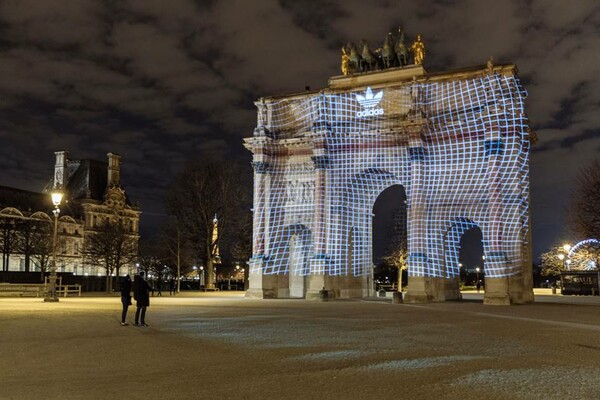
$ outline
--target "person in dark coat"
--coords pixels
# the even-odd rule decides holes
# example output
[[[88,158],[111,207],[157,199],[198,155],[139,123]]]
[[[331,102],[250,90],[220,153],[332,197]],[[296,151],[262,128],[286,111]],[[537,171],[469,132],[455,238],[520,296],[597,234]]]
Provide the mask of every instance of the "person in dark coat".
[[[157,292],[158,290],[157,296],[162,296],[162,286],[163,280],[162,282],[162,277],[159,277],[158,281],[157,282]]]
[[[123,326],[130,325],[126,321],[127,314],[129,305],[131,305],[131,290],[132,284],[130,276],[126,274],[126,276],[122,278],[120,289],[122,306],[121,325]]]
[[[175,279],[171,278],[169,282],[170,294],[171,295],[177,294],[176,293],[176,286]]]
[[[135,316],[135,326],[140,326],[145,327],[149,326],[145,322],[146,309],[149,305],[149,293],[150,287],[148,283],[144,278],[144,272],[140,270],[140,273],[135,276],[133,284],[134,297],[136,301],[137,310]]]

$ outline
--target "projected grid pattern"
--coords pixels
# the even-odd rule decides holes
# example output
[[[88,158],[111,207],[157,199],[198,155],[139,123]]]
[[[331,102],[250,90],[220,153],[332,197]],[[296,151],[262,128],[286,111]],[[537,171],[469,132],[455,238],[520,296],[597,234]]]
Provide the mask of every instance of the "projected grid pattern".
[[[372,272],[372,215],[374,202],[382,191],[394,184],[405,186],[408,205],[409,275],[451,278],[459,275],[458,256],[460,237],[468,229],[479,227],[483,234],[486,275],[492,278],[518,274],[524,257],[528,222],[528,163],[529,139],[523,103],[526,94],[516,77],[494,73],[476,78],[451,81],[405,83],[390,87],[342,91],[330,90],[314,94],[284,98],[273,98],[257,103],[259,110],[258,124],[253,141],[255,178],[253,258],[263,260],[251,272],[298,275],[320,274],[364,276]]]

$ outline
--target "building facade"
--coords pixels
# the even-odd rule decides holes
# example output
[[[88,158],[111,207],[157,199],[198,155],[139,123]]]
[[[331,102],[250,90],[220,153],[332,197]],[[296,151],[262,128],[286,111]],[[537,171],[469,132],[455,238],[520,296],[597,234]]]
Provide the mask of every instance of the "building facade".
[[[523,104],[526,94],[521,86],[515,65],[491,65],[428,75],[420,64],[383,71],[331,78],[327,89],[293,95],[265,98],[257,100],[258,120],[253,137],[245,139],[245,146],[253,153],[254,185],[253,255],[250,261],[249,297],[289,297],[314,298],[324,295],[345,298],[372,295],[372,215],[374,202],[384,190],[394,185],[402,185],[407,195],[408,281],[407,302],[443,301],[459,298],[459,240],[467,230],[477,226],[482,232],[485,261],[485,302],[489,304],[523,303],[533,301],[530,251],[528,162],[530,134]]]
[[[84,257],[85,240],[104,222],[108,220],[120,222],[124,225],[132,239],[137,243],[139,236],[139,220],[141,212],[138,206],[132,205],[120,183],[120,156],[112,153],[108,153],[108,162],[87,159],[81,160],[70,160],[66,151],[55,152],[56,158],[53,177],[40,194],[11,188],[0,188],[0,240],[3,257],[2,271],[40,271],[40,264],[49,263],[50,249],[42,243],[36,243],[36,236],[32,236],[32,248],[23,245],[24,230],[38,229],[45,229],[47,242],[47,229],[53,225],[52,204],[49,193],[55,188],[60,188],[64,194],[57,226],[57,272],[70,272],[76,275],[106,275],[106,269],[98,265],[91,265]],[[131,265],[119,272],[124,273],[135,273],[135,266]]]

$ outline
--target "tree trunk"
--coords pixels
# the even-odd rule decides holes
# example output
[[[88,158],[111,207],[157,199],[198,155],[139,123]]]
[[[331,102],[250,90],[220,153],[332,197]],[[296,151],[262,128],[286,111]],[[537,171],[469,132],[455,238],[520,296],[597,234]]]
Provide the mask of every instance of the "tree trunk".
[[[207,280],[205,283],[205,287],[208,289],[214,289],[215,287],[215,275],[214,266],[213,262],[212,257],[209,256],[206,263],[207,276]]]
[[[402,292],[402,267],[399,267],[398,270],[398,285],[397,290],[398,292]]]
[[[108,293],[112,293],[112,278],[110,273],[107,269],[106,284],[106,292]]]

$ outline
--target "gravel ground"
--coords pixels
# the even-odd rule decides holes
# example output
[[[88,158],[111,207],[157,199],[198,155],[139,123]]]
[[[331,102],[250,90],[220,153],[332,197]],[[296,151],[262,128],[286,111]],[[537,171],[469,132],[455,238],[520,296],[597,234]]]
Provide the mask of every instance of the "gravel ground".
[[[593,399],[600,399],[600,299],[570,298],[551,296],[537,296],[536,304],[510,307],[482,305],[478,294],[465,294],[466,301],[419,305],[393,305],[388,300],[362,301],[309,302],[300,300],[247,300],[239,294],[219,293],[153,298],[147,316],[148,328],[119,325],[120,303],[118,297],[86,297],[61,299],[60,303],[44,303],[39,299],[0,298],[0,399],[187,399]]]

